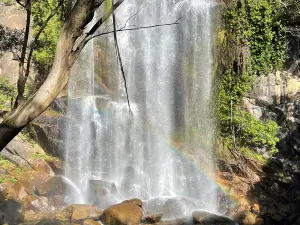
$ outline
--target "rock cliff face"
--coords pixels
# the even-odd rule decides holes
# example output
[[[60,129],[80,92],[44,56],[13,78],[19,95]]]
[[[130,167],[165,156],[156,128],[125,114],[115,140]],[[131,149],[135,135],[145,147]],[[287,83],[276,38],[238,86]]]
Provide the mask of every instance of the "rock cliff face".
[[[281,127],[279,135],[280,141],[278,146],[281,154],[287,156],[288,153],[290,157],[300,157],[300,141],[299,137],[300,127],[300,73],[291,73],[286,71],[282,72],[279,71],[274,74],[270,74],[266,76],[257,77],[253,84],[253,86],[247,97],[243,98],[243,107],[255,117],[262,120],[269,119],[275,120]]]

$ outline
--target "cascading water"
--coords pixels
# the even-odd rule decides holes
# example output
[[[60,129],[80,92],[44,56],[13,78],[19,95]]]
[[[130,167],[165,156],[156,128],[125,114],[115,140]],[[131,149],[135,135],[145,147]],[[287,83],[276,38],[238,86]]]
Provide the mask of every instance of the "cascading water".
[[[117,68],[113,36],[108,36],[89,43],[83,52],[74,69],[69,84],[68,123],[65,143],[66,161],[65,175],[77,184],[84,196],[80,199],[74,192],[72,198],[77,203],[93,202],[104,207],[123,200],[136,197],[144,200],[149,210],[158,211],[166,207],[181,208],[173,213],[185,215],[192,209],[200,208],[216,212],[215,185],[208,174],[213,177],[214,166],[213,157],[213,140],[214,126],[211,108],[213,75],[212,70],[213,57],[212,24],[216,3],[208,0],[126,0],[116,12],[119,27],[123,26],[132,27],[169,23],[181,18],[179,25],[167,26],[150,29],[142,29],[117,33],[128,85],[129,97],[134,117],[129,116],[123,80]],[[106,79],[111,86],[104,85]],[[174,215],[166,213],[166,218]]]

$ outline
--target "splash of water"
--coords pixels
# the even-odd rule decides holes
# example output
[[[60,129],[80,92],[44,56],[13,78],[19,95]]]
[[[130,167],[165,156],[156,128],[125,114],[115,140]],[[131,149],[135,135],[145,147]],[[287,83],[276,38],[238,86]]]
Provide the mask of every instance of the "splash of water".
[[[213,62],[212,51],[212,24],[215,4],[208,0],[155,0],[151,1],[129,0],[117,10],[117,18],[119,26],[125,22],[124,18],[132,18],[127,22],[127,26],[162,24],[182,18],[179,26],[164,27],[157,29],[143,29],[132,32],[122,32],[118,34],[128,84],[129,96],[134,117],[129,117],[123,80],[117,69],[113,38],[109,36],[95,44],[91,43],[86,47],[75,67],[69,83],[68,122],[65,151],[66,151],[66,176],[76,183],[83,194],[85,203],[91,200],[91,194],[101,202],[105,202],[109,198],[115,200],[107,201],[107,205],[129,198],[137,197],[147,201],[150,209],[153,205],[184,203],[184,210],[174,214],[186,215],[191,209],[200,208],[216,212],[215,184],[207,174],[214,174],[213,147],[214,125],[211,108],[213,79],[212,66]],[[105,187],[92,188],[91,180],[105,181]],[[94,55],[97,48],[101,55],[101,62],[94,63]],[[101,86],[97,88],[93,78],[102,80]],[[82,201],[74,196],[75,202]],[[106,79],[109,85],[103,85]],[[132,17],[139,9],[139,13]]]

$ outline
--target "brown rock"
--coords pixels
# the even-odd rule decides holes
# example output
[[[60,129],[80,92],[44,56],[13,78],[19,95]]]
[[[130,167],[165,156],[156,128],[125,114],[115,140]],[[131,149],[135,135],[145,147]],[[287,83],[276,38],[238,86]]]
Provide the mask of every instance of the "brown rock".
[[[251,208],[251,212],[256,215],[258,215],[260,212],[260,206],[256,203],[252,205]]]
[[[85,219],[99,220],[101,215],[102,215],[102,211],[97,209],[95,206],[89,205],[85,205],[75,204],[69,206],[60,212],[56,214],[56,219],[58,219],[64,221],[70,221],[73,223],[82,223]]]
[[[129,203],[123,202],[124,203],[117,204],[105,209],[101,217],[101,221],[106,225],[138,225],[142,219],[143,213],[142,209],[140,207],[133,203]]]
[[[36,194],[40,196],[49,196],[57,194],[58,195],[63,193],[64,185],[63,179],[60,177],[52,177],[45,182],[39,185],[35,186],[35,194]]]
[[[135,199],[131,199],[123,201],[123,203],[131,203],[135,204],[141,208],[142,208],[143,203],[140,199],[134,198]]]
[[[93,220],[89,219],[88,219],[84,221],[83,225],[99,225],[99,223]]]
[[[144,216],[143,220],[142,218],[142,223],[151,224],[159,222],[161,222],[161,217],[162,219],[163,214],[155,214],[151,215]]]
[[[55,218],[55,213],[51,212],[37,212],[30,210],[32,211],[26,211],[25,213],[24,220],[25,222],[34,221],[39,221],[53,219]]]
[[[65,223],[61,221],[53,219],[49,219],[51,220],[44,220],[37,223],[36,225],[64,225]]]

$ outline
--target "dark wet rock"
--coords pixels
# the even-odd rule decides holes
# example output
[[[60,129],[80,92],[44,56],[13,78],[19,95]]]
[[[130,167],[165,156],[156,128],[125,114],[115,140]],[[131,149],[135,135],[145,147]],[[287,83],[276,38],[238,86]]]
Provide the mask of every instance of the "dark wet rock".
[[[141,222],[143,223],[150,224],[161,222],[161,221],[163,214],[151,214],[153,215],[148,215],[144,216]]]
[[[63,97],[59,97],[55,99],[55,100],[50,106],[50,108],[56,111],[57,112],[64,114],[66,114],[68,103],[68,98],[64,96]]]
[[[142,208],[143,203],[140,199],[134,198],[135,199],[131,199],[123,201],[123,203],[131,203],[135,204],[141,208]]]
[[[142,219],[143,213],[142,209],[140,207],[133,203],[121,203],[112,206],[104,210],[104,211],[101,217],[101,221],[106,225],[138,225]]]
[[[24,218],[24,208],[23,204],[17,201],[13,200],[8,200],[6,201],[1,201],[0,204],[0,213],[1,211],[0,218],[0,224],[6,224],[4,223],[11,224],[15,224],[23,222]]]
[[[37,223],[36,225],[64,225],[68,224],[68,223],[54,219],[50,219],[48,220],[44,220]]]
[[[33,139],[38,142],[45,151],[49,154],[55,156],[60,156],[62,155],[60,151],[62,148],[61,149],[62,141],[62,135],[61,133],[63,129],[61,129],[60,124],[61,124],[61,120],[65,120],[63,116],[59,114],[55,115],[47,115],[47,113],[44,113],[33,121],[30,125],[25,128],[24,131],[28,133],[32,139]]]
[[[191,218],[189,217],[182,217],[184,218],[179,218],[175,219],[162,221],[155,223],[155,225],[191,225],[192,223]]]
[[[187,199],[180,197],[176,197],[172,198],[158,198],[150,200],[146,202],[144,202],[144,206],[143,207],[145,211],[145,214],[157,214],[162,213],[164,219],[173,219],[177,217],[179,216],[177,215],[186,215],[194,209],[195,209],[195,203]]]
[[[236,223],[232,220],[226,217],[221,216],[205,211],[196,211],[192,213],[193,219],[193,224],[206,225],[235,225]]]

